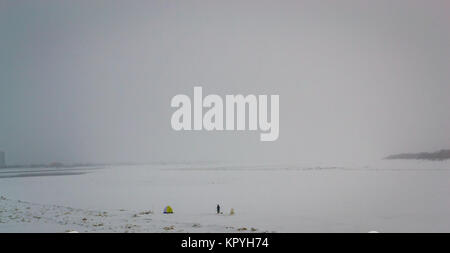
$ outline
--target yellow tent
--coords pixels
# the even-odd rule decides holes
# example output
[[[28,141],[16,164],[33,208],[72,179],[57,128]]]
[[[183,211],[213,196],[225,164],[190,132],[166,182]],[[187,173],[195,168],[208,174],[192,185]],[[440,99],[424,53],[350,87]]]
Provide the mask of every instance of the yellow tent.
[[[172,214],[173,213],[173,209],[169,206],[166,206],[164,209],[164,214]]]

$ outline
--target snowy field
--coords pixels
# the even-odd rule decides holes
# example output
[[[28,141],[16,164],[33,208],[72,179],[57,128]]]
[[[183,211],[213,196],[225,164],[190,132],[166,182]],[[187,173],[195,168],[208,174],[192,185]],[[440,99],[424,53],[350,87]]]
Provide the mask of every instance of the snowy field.
[[[450,162],[408,161],[378,161],[371,164],[338,166],[304,164],[300,165],[254,166],[216,164],[113,166],[106,167],[5,169],[0,170],[0,232],[66,232],[75,230],[81,232],[364,232],[375,230],[381,232],[450,232]],[[167,205],[173,206],[174,214],[164,215],[161,210]],[[216,203],[221,205],[223,214],[216,215]],[[235,211],[235,215],[228,215],[232,207]]]

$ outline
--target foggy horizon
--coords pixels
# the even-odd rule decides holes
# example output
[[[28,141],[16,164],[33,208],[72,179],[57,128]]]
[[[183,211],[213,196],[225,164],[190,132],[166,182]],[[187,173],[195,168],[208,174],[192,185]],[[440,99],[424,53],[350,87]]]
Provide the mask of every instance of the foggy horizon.
[[[372,2],[352,1],[283,1],[279,3],[268,1],[229,1],[223,2],[185,1],[0,1],[0,150],[6,153],[7,164],[51,163],[182,162],[208,161],[254,163],[335,162],[377,160],[391,154],[411,152],[429,152],[450,148],[450,119],[448,110],[450,106],[450,28],[449,3],[442,1],[380,1]],[[273,142],[260,142],[258,131],[173,131],[170,120],[175,109],[170,106],[171,98],[179,93],[193,97],[193,86],[202,86],[204,95],[253,94],[276,94],[280,96],[279,139]]]

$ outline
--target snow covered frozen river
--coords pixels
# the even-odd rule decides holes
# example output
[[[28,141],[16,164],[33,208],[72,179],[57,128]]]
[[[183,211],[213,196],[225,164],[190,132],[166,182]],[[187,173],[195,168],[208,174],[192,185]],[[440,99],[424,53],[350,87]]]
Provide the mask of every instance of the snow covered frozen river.
[[[73,230],[84,232],[249,232],[364,232],[375,230],[381,232],[450,232],[450,162],[406,161],[379,161],[367,165],[343,166],[296,165],[252,166],[216,164],[114,166],[83,168],[37,169],[0,169],[0,232],[63,232]],[[167,204],[173,207],[174,215],[163,215],[162,211]],[[217,204],[221,204],[223,215],[215,214]],[[228,215],[232,207],[235,211],[235,215]]]

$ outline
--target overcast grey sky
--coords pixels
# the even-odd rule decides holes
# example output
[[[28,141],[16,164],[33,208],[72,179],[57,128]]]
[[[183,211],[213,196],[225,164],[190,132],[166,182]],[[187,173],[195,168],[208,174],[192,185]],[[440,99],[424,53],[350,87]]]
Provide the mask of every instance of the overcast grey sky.
[[[9,163],[71,162],[232,161],[264,162],[335,161],[358,159],[378,159],[390,153],[424,151],[450,147],[450,3],[446,1],[196,1],[0,1],[0,150],[6,151]],[[170,120],[174,109],[170,107],[170,98],[179,93],[192,95],[194,86],[203,86],[203,94],[280,94],[280,136],[276,142],[259,142],[259,132],[176,132],[171,129]]]

